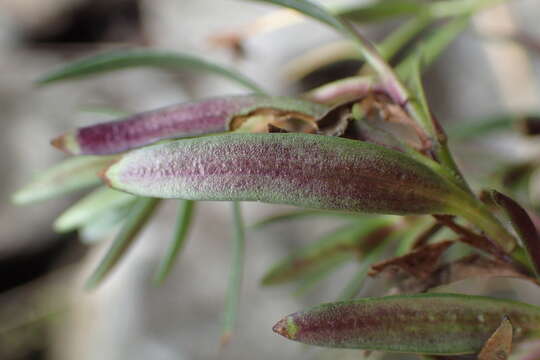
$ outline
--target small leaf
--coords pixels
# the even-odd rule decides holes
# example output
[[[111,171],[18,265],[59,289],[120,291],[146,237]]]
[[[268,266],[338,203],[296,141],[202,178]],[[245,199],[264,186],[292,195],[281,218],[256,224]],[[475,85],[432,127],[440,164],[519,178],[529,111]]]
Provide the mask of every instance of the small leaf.
[[[410,53],[397,67],[397,73],[401,76],[405,78],[413,62],[417,61],[416,59],[419,53],[421,54],[421,67],[423,71],[436,60],[443,52],[469,25],[470,17],[468,16],[461,16],[451,20],[447,23],[440,27],[435,29],[427,38],[420,42],[416,49],[413,49]]]
[[[406,15],[416,15],[421,13],[429,8],[428,4],[415,0],[381,0],[379,1],[375,1],[365,4],[353,6],[339,10],[339,15],[349,20],[357,22],[376,22],[388,19],[388,18]]]
[[[130,247],[140,231],[147,223],[160,201],[159,199],[151,198],[138,198],[130,211],[128,217],[104,257],[101,261],[88,280],[86,284],[86,289],[92,289],[98,286],[106,277]]]
[[[70,154],[109,154],[121,152],[156,142],[163,139],[190,137],[238,129],[249,118],[263,112],[265,124],[272,121],[284,121],[289,118],[303,119],[313,122],[328,109],[324,106],[297,99],[285,97],[272,97],[261,95],[249,95],[247,96],[233,96],[213,98],[170,106],[156,110],[137,114],[115,121],[101,123],[84,127],[69,132],[51,141],[54,146]]]
[[[97,243],[104,239],[108,235],[119,230],[120,225],[127,217],[134,202],[132,202],[120,207],[110,208],[83,225],[79,230],[79,239],[83,244],[92,245]]]
[[[486,341],[498,327],[505,313],[510,318],[516,329],[515,339],[520,340],[540,330],[540,308],[529,304],[487,297],[452,294],[423,294],[407,296],[391,296],[325,304],[286,316],[274,326],[273,331],[289,339],[312,345],[339,348],[347,348],[421,354],[442,355],[452,355],[473,354],[479,352]]]
[[[189,200],[180,200],[177,223],[176,224],[176,229],[173,237],[173,241],[167,252],[166,256],[160,264],[154,279],[156,283],[161,284],[166,278],[170,272],[177,258],[179,253],[182,249],[186,240],[193,217],[193,212],[196,202]]]
[[[390,224],[390,219],[376,217],[359,220],[353,223],[341,227],[324,236],[318,241],[308,245],[294,252],[273,266],[264,276],[262,282],[263,285],[274,285],[307,277],[322,268],[326,268],[331,264],[352,259],[355,255],[359,255],[368,244],[364,244],[364,240],[373,232],[385,226]]]
[[[104,212],[112,208],[124,206],[129,203],[133,202],[136,198],[135,196],[122,192],[117,191],[106,187],[100,187],[74,204],[57,218],[53,225],[56,232],[68,232],[76,229],[91,221]]]
[[[182,140],[139,149],[128,153],[106,171],[104,177],[110,186],[138,195],[167,198],[179,198],[197,200],[221,200],[254,201],[295,205],[307,208],[356,212],[400,214],[452,213],[464,211],[463,196],[460,191],[429,168],[399,152],[368,143],[340,138],[305,134],[233,134]]]
[[[258,86],[245,76],[235,71],[193,55],[167,51],[163,51],[136,49],[110,52],[97,55],[76,61],[46,75],[37,81],[39,85],[44,85],[55,82],[85,77],[96,74],[129,68],[140,67],[170,68],[183,70],[186,69],[191,69],[214,73],[235,81],[249,89],[255,92],[264,93]]]
[[[354,219],[358,218],[363,215],[361,215],[350,213],[334,212],[330,212],[315,210],[296,210],[282,213],[264,218],[251,225],[252,228],[257,229],[278,223],[291,220],[310,218],[317,217],[335,217],[347,219],[353,218]]]
[[[478,360],[507,360],[510,356],[512,344],[513,330],[512,324],[506,315],[497,329],[487,341],[481,351],[478,355]]]
[[[97,185],[101,182],[97,174],[104,170],[117,157],[99,157],[89,156],[87,157],[81,157],[69,158],[40,173],[27,185],[19,190],[12,196],[12,200],[15,204],[22,205],[46,200],[78,190],[88,188]]]
[[[537,278],[540,279],[540,235],[539,235],[536,227],[527,213],[520,205],[509,197],[495,190],[491,192],[494,201],[503,209],[510,220],[516,232],[522,241],[523,245],[526,250],[527,256]]]
[[[243,220],[241,212],[241,207],[239,202],[233,202],[234,227],[233,246],[233,257],[231,261],[232,266],[229,278],[229,283],[227,293],[226,304],[224,314],[222,331],[221,344],[224,345],[228,343],[232,334],[237,317],[242,280],[245,254],[245,237]]]

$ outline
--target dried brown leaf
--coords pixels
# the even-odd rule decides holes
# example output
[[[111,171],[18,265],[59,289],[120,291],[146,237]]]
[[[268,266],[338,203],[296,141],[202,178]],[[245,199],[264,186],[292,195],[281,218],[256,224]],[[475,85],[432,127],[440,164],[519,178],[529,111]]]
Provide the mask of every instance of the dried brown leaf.
[[[507,360],[511,353],[513,329],[511,322],[506,315],[497,329],[486,342],[478,356],[478,360]]]
[[[398,257],[381,262],[372,266],[369,276],[375,276],[383,271],[397,268],[419,279],[428,279],[435,270],[437,269],[439,260],[442,255],[454,242],[452,241],[444,241],[436,243],[425,245],[403,256]]]

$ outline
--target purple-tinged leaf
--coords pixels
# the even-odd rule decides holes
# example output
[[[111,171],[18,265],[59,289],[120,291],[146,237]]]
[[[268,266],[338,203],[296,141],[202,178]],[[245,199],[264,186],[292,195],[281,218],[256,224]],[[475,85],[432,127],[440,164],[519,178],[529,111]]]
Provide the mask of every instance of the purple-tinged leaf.
[[[510,220],[514,228],[522,241],[530,262],[534,270],[536,277],[540,279],[540,236],[535,225],[525,210],[515,201],[509,197],[497,191],[493,190],[491,193],[494,201],[503,209]]]
[[[308,100],[325,104],[336,104],[361,97],[378,88],[372,77],[355,76],[336,81],[316,88],[310,91],[303,96]]]
[[[272,330],[289,339],[312,345],[339,348],[350,348],[408,353],[439,355],[456,355],[477,353],[498,327],[505,314],[511,320],[515,330],[514,339],[518,341],[540,331],[540,308],[529,304],[487,297],[452,294],[423,294],[407,296],[391,296],[325,304],[289,315],[278,322]]]
[[[81,157],[69,158],[40,173],[28,184],[19,190],[12,196],[12,200],[15,204],[22,205],[46,200],[78,190],[98,185],[101,182],[97,173],[103,170],[117,157],[110,156],[104,157],[87,156],[89,157]]]
[[[104,179],[114,188],[142,196],[199,200],[225,200],[256,201],[294,205],[307,208],[394,214],[458,213],[467,201],[459,190],[426,166],[398,152],[373,144],[341,138],[297,133],[275,134],[231,134],[183,140],[147,147],[129,152],[105,172]]]
[[[233,130],[241,125],[249,116],[265,110],[266,121],[279,120],[286,118],[296,118],[314,121],[327,110],[325,106],[297,99],[285,97],[273,97],[261,95],[249,95],[245,96],[233,96],[213,98],[170,106],[160,109],[133,115],[117,121],[112,121],[84,127],[69,132],[51,141],[54,146],[70,154],[96,154],[100,155],[117,153],[150,144],[163,139],[190,137]]]

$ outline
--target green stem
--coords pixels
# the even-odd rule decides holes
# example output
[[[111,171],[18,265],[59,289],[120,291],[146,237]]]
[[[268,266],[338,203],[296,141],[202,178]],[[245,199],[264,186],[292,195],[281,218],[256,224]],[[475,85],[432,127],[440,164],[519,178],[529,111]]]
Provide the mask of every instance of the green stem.
[[[242,280],[245,252],[245,238],[243,218],[242,218],[240,202],[233,202],[234,227],[232,268],[230,273],[225,310],[223,319],[223,323],[221,343],[224,344],[228,343],[236,321]]]
[[[193,216],[193,210],[195,205],[195,201],[189,200],[180,200],[177,222],[175,232],[173,237],[173,241],[170,246],[165,257],[161,263],[156,273],[154,280],[155,283],[160,284],[164,281],[172,269],[175,263],[179,253],[184,246]]]

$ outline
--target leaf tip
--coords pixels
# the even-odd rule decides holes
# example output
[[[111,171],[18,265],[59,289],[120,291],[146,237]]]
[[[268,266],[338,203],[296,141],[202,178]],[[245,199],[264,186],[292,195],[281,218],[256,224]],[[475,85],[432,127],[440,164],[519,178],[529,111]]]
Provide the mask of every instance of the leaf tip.
[[[76,138],[76,134],[72,132],[68,132],[51,140],[51,145],[56,148],[70,155],[81,155],[81,149],[78,143]]]
[[[299,330],[299,328],[295,321],[293,317],[289,315],[279,321],[273,326],[272,330],[276,333],[288,339],[293,340],[295,339],[295,337]]]

